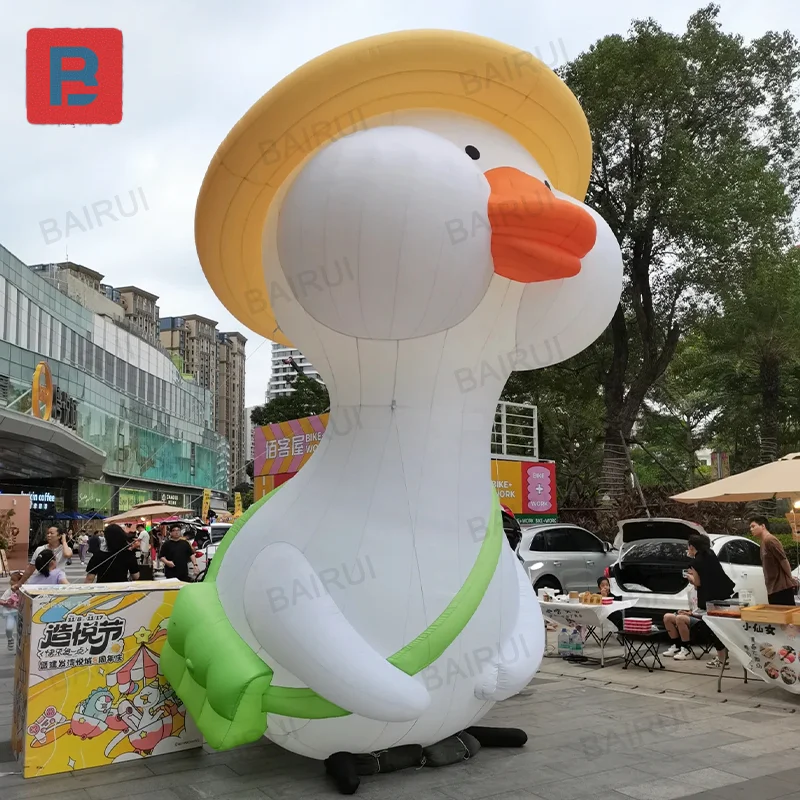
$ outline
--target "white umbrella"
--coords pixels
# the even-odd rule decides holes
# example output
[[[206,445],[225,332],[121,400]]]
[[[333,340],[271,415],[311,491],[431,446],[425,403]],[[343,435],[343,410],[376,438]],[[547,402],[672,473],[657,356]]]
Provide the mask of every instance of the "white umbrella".
[[[785,456],[778,460],[735,475],[727,477],[673,496],[672,499],[684,503],[715,502],[745,502],[775,498],[800,499],[800,453],[793,453]]]

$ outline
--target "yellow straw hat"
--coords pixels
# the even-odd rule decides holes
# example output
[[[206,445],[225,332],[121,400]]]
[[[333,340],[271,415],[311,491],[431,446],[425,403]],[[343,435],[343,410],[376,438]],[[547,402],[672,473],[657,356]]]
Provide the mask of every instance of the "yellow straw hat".
[[[368,128],[367,121],[375,116],[408,109],[435,109],[459,112],[486,121],[516,138],[536,159],[557,189],[583,201],[591,171],[591,139],[584,113],[570,90],[550,68],[530,54],[493,40],[466,33],[435,30],[418,30],[380,35],[339,47],[301,66],[262,97],[235,126],[215,154],[201,188],[196,209],[195,232],[198,256],[207,279],[222,304],[247,328],[282,344],[290,345],[274,318],[262,262],[262,231],[271,202],[282,185],[298,166],[320,147],[350,131]]]

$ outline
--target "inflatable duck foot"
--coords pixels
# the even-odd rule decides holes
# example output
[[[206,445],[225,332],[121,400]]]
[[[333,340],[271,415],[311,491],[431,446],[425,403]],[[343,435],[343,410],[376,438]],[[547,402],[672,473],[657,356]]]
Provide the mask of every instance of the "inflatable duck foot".
[[[369,776],[381,773],[389,773],[412,767],[419,768],[426,765],[426,760],[422,746],[414,744],[397,746],[376,752],[361,754],[341,752],[332,755],[325,762],[326,771],[335,781],[341,794],[354,794],[359,785],[359,776]]]
[[[332,777],[340,794],[352,795],[356,792],[360,784],[360,779],[358,775],[357,757],[353,754],[345,752],[339,752],[334,754],[324,761],[327,774]]]
[[[527,742],[528,736],[523,730],[512,728],[504,728],[482,727],[479,726],[466,729],[466,732],[475,738],[479,742],[482,747],[523,747]]]

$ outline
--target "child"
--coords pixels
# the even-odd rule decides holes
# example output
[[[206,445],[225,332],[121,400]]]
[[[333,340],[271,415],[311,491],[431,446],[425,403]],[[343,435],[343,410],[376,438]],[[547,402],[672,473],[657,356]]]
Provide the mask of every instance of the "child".
[[[0,614],[5,620],[5,629],[7,640],[7,646],[9,651],[14,651],[14,635],[17,625],[17,620],[19,601],[19,593],[13,590],[9,589],[0,597]]]

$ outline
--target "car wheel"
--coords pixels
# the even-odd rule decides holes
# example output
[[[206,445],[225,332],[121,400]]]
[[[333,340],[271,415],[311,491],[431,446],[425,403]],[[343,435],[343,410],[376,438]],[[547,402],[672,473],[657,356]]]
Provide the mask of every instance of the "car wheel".
[[[539,579],[534,585],[534,589],[537,593],[539,589],[551,589],[560,594],[563,590],[558,580],[551,576],[546,576]]]

